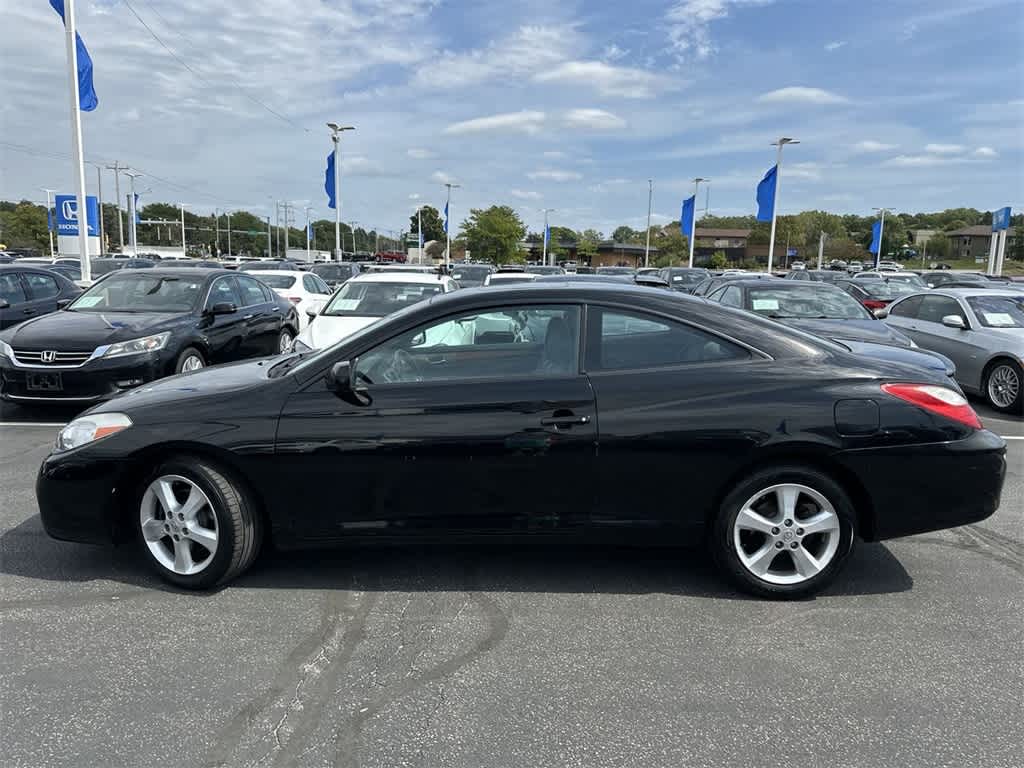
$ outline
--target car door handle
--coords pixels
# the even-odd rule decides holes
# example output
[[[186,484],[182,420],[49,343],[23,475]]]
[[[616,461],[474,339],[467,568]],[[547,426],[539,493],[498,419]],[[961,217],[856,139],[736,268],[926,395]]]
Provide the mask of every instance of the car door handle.
[[[280,310],[280,308],[276,306],[274,306],[271,311],[274,312],[279,312]]]
[[[25,315],[31,315],[35,313],[35,310],[31,309],[25,309],[21,312]]]
[[[557,415],[550,417],[541,419],[541,426],[553,426],[557,428],[568,428],[575,425],[583,425],[589,423],[591,417],[587,416],[577,416],[570,414],[564,415]]]
[[[243,320],[249,320],[253,319],[256,315],[254,314],[250,314],[243,317]]]

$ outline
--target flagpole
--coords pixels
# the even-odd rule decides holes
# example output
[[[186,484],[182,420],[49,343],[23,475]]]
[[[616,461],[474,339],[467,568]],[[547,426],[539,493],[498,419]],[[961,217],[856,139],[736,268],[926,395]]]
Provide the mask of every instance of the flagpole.
[[[796,144],[801,142],[787,137],[782,137],[774,144],[777,146],[776,177],[773,195],[772,214],[767,268],[767,272],[770,274],[772,269],[778,206],[777,206],[779,190],[781,179],[781,167],[782,151],[785,144]]]
[[[450,233],[451,225],[451,211],[450,207],[451,195],[451,189],[461,187],[458,184],[446,183],[447,190],[446,211],[446,219],[445,224],[447,244],[445,256],[445,263],[446,269],[450,269],[450,265],[451,261],[450,257],[451,237]]]
[[[306,219],[307,262],[312,262],[311,251],[311,229],[310,214],[311,208],[308,206],[305,207]]]
[[[418,206],[417,211],[418,244],[418,253],[419,263],[423,264],[423,246],[422,225],[421,216],[422,206]]]
[[[41,188],[47,195],[47,218],[49,234],[50,254],[50,258],[55,258],[54,235],[54,228],[56,225],[56,213],[50,195],[56,191],[48,188]]]
[[[699,184],[707,179],[699,177],[693,180],[695,185],[695,192],[693,198],[693,209],[691,219],[691,230],[689,234],[689,267],[693,268],[694,258],[696,219],[696,210],[697,198],[699,194]]]
[[[645,268],[649,267],[650,237],[652,207],[653,191],[653,180],[648,178],[649,186],[649,196],[647,218],[646,238],[645,242],[644,263]],[[690,260],[692,266],[692,247],[691,245]]]
[[[120,204],[119,175],[120,177],[118,160],[111,166],[107,166],[107,169],[113,170],[115,179],[115,202],[117,211],[118,231],[120,251],[124,253],[124,237],[122,212]]]
[[[72,130],[72,156],[74,165],[80,259],[82,280],[87,281],[91,279],[91,267],[88,249],[88,213],[86,205],[86,187],[79,102],[80,98],[79,89],[76,40],[75,0],[65,0],[64,11]]]
[[[880,262],[883,248],[884,228],[884,219],[887,208],[876,208],[872,210],[880,211],[880,222],[878,248],[875,255],[874,268],[877,269]]]
[[[340,231],[341,217],[340,176],[341,172],[340,145],[341,132],[355,130],[355,126],[340,126],[336,123],[327,123],[327,127],[331,129],[332,133],[334,169],[335,231],[335,260],[342,261],[341,229]]]
[[[130,221],[130,236],[133,256],[137,256],[138,252],[137,243],[137,208],[136,197],[134,189],[134,181],[137,176],[142,175],[136,172],[125,171],[125,175],[129,176],[130,182],[129,211]]]

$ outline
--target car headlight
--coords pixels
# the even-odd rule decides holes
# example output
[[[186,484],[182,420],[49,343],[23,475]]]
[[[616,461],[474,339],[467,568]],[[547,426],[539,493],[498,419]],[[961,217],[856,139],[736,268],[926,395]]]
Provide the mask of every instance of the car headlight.
[[[75,419],[63,428],[58,435],[55,446],[57,451],[67,451],[110,436],[132,426],[132,421],[127,415],[120,413],[98,413]]]
[[[0,357],[5,357],[13,360],[13,349],[6,343],[0,340]]]
[[[102,356],[106,358],[137,354],[158,351],[165,347],[170,337],[170,331],[158,334],[116,343],[109,345]]]

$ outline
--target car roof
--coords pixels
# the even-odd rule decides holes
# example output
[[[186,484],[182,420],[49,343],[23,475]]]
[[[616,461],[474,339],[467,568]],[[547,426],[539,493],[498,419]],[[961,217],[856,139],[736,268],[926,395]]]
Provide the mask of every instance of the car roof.
[[[802,289],[842,291],[831,283],[815,281],[781,280],[769,281],[773,289],[777,287],[783,290],[797,290]],[[765,278],[755,279],[745,278],[747,279],[732,280],[728,281],[731,286],[764,288]]]
[[[122,269],[109,274],[105,279],[110,279],[116,276],[134,276],[157,277],[165,276],[186,277],[203,277],[221,275],[236,275],[234,271],[220,268],[204,267],[170,267],[162,266],[141,270]]]
[[[0,263],[0,272],[8,272],[17,271],[21,272],[30,271],[45,274],[52,274],[51,264],[44,265],[31,263],[27,264],[21,264],[17,261],[10,263]]]
[[[361,273],[350,279],[348,283],[354,283],[374,282],[383,283],[428,284],[434,284],[443,280],[447,275],[439,275],[435,272],[428,273],[416,272],[395,272],[371,272]]]
[[[254,275],[263,275],[286,276],[296,278],[300,277],[303,273],[299,271],[289,270],[278,270],[269,269],[265,270],[245,270],[245,274]]]
[[[1014,298],[1019,299],[1023,294],[1016,290],[1005,290],[1003,291],[999,288],[964,288],[960,287],[952,288],[948,288],[940,287],[929,291],[924,295],[946,295],[958,298],[965,298],[982,296],[987,297],[997,297]]]

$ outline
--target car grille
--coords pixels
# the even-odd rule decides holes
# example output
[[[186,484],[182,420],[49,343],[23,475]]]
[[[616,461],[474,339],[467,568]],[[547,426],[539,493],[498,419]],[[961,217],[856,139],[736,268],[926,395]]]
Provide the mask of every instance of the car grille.
[[[43,360],[45,350],[25,350],[13,349],[15,361],[21,365],[46,366],[80,366],[90,359],[94,351],[56,351],[52,360]]]

